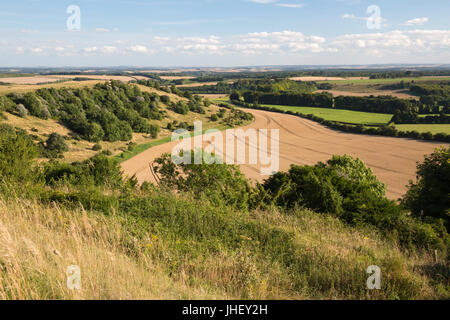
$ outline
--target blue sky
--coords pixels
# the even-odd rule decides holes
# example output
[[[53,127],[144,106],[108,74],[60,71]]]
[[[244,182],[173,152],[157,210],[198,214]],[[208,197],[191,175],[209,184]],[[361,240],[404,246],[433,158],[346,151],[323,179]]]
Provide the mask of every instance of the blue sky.
[[[387,1],[341,0],[111,0],[18,0],[14,1],[2,1],[0,8],[0,66],[215,66],[315,64],[434,63],[450,63],[450,0],[393,0]],[[67,21],[71,15],[66,12],[71,4],[80,8],[80,30],[68,30]],[[376,8],[368,13],[368,7],[374,4]]]

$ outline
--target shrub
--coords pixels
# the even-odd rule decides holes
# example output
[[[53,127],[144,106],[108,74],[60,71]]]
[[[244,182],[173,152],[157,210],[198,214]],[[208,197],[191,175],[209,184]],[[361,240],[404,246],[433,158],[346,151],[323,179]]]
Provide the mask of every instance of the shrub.
[[[160,96],[160,99],[162,103],[167,104],[171,102],[169,101],[171,101],[169,96],[165,95],[161,95],[163,96]]]
[[[234,208],[246,210],[250,207],[251,197],[253,191],[248,181],[240,171],[239,167],[225,164],[207,164],[202,156],[201,151],[194,152],[193,150],[190,154],[192,160],[197,156],[202,157],[201,164],[175,164],[172,160],[171,155],[166,154],[155,160],[154,171],[160,175],[160,184],[165,187],[171,189],[190,193],[196,198],[205,197],[214,204],[225,204]],[[187,154],[182,154],[179,156],[184,156]]]
[[[28,116],[28,111],[23,104],[18,104],[16,107],[16,111],[20,117],[24,118],[24,117]]]
[[[0,176],[4,179],[11,180],[23,183],[30,180],[35,177],[35,172],[32,165],[33,164],[33,160],[38,154],[38,150],[31,138],[27,135],[25,131],[17,130],[8,125],[0,124]]]
[[[410,210],[413,215],[420,217],[429,217],[443,219],[448,230],[450,226],[450,147],[447,148],[441,147],[429,156],[426,156],[423,162],[417,165],[417,182],[410,181],[409,189],[404,197],[402,202],[404,206]]]
[[[93,145],[92,150],[94,151],[98,151],[102,150],[102,146],[99,144],[97,143]]]
[[[67,151],[69,150],[68,146],[63,136],[62,136],[57,133],[52,133],[47,140],[45,148],[47,152],[47,156],[51,157],[55,157],[62,154]]]

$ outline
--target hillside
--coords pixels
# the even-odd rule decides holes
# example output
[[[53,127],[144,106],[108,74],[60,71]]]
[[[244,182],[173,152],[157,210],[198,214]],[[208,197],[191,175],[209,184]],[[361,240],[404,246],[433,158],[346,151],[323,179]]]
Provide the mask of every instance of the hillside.
[[[197,203],[192,200],[154,193],[146,200],[147,205],[156,202],[147,209],[147,217],[128,216],[121,210],[112,215],[104,215],[97,211],[84,210],[80,205],[70,209],[57,205],[43,205],[33,201],[13,199],[0,201],[0,262],[2,266],[2,280],[0,284],[0,299],[432,299],[445,297],[432,273],[439,270],[431,255],[405,255],[394,242],[384,240],[370,229],[348,228],[337,219],[317,214],[307,210],[281,211],[256,211],[251,214],[234,212],[225,208],[214,208],[204,203]],[[364,270],[371,264],[378,264],[383,269],[383,291],[371,292],[365,289],[367,275]],[[79,265],[82,271],[82,291],[70,291],[65,287],[67,266]],[[164,215],[160,214],[160,206],[164,206]]]
[[[52,132],[63,136],[68,146],[68,150],[62,156],[69,162],[85,160],[95,155],[99,149],[105,151],[110,155],[116,155],[132,149],[136,146],[142,145],[169,137],[174,129],[181,127],[188,129],[196,121],[202,121],[204,129],[215,128],[222,128],[228,126],[223,122],[231,115],[230,111],[209,102],[205,98],[191,99],[171,93],[169,89],[160,90],[142,85],[126,84],[116,81],[103,83],[97,82],[88,83],[82,82],[74,85],[64,83],[59,86],[29,86],[26,91],[19,90],[0,97],[0,112],[3,111],[3,118],[0,122],[9,124],[17,128],[22,129],[34,137],[37,142],[44,143]],[[174,111],[173,105],[178,103],[185,105],[187,109],[181,113]],[[211,116],[219,113],[223,109],[222,118],[217,121],[211,121]],[[20,114],[18,108],[19,104],[25,107],[24,114]],[[200,107],[192,111],[187,108],[189,104]],[[103,109],[94,110],[99,104]]]

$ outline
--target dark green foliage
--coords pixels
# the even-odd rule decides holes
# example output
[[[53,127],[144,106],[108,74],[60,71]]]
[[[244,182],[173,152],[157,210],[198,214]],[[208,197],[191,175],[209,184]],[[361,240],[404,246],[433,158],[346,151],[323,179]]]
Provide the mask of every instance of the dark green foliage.
[[[44,166],[43,174],[47,184],[52,185],[59,183],[68,183],[74,185],[92,185],[105,187],[116,188],[123,186],[124,182],[120,166],[117,161],[100,154],[80,163],[71,164],[56,162],[50,162]]]
[[[92,148],[93,151],[98,151],[102,150],[102,146],[100,144],[96,143]]]
[[[56,157],[63,154],[65,152],[69,150],[68,146],[63,136],[62,136],[57,133],[52,133],[48,138],[45,145],[45,153],[47,157]]]
[[[160,98],[162,103],[166,104],[170,103],[170,97],[166,95],[162,95]]]
[[[279,206],[291,208],[297,206],[304,206],[319,212],[329,213],[337,216],[344,221],[353,225],[367,224],[374,226],[387,235],[396,238],[405,246],[416,246],[428,248],[438,248],[444,250],[447,246],[450,238],[440,225],[433,222],[423,223],[407,216],[405,212],[395,202],[385,198],[385,186],[375,178],[371,170],[366,167],[362,161],[346,156],[335,156],[326,163],[319,163],[315,166],[292,166],[288,173],[281,172],[276,174],[264,182],[263,187],[267,193],[266,200]]]
[[[35,171],[32,166],[33,160],[38,154],[38,150],[30,137],[23,131],[15,129],[8,125],[0,124],[0,178],[4,180],[19,182],[24,183],[35,176]]]
[[[184,103],[185,102],[180,101],[174,104],[173,105],[171,109],[175,112],[179,114],[185,115],[189,113],[189,106]]]
[[[403,199],[403,204],[411,211],[413,215],[420,217],[427,217],[443,219],[448,230],[450,226],[450,148],[446,148],[442,147],[430,155],[425,157],[424,162],[417,165],[417,180],[415,183],[411,181],[409,186],[409,190]]]
[[[205,197],[214,204],[225,204],[234,208],[246,210],[249,208],[252,194],[252,189],[248,181],[237,166],[222,164],[207,164],[200,151],[195,154],[192,150],[191,155],[192,164],[175,164],[172,160],[171,155],[166,154],[155,160],[154,169],[156,173],[160,176],[160,184],[165,187],[179,191],[191,193],[196,198]],[[197,156],[202,157],[201,164],[194,164],[193,158]]]
[[[257,103],[264,104],[282,105],[295,106],[301,106],[322,107],[329,108],[333,107],[333,96],[327,92],[319,93],[308,93],[286,92],[267,92],[247,91],[243,93],[244,101],[251,104]]]

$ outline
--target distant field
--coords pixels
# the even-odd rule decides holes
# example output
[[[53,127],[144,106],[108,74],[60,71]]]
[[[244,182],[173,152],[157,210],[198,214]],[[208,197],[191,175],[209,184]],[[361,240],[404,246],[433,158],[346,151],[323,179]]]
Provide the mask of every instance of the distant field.
[[[350,77],[346,78],[342,77],[331,77],[311,76],[304,76],[302,77],[295,77],[289,78],[290,80],[299,81],[335,81],[354,80],[361,80],[370,79],[367,77]]]
[[[64,87],[77,88],[81,87],[92,86],[98,83],[104,83],[106,80],[89,80],[85,81],[72,81],[53,83],[37,85],[10,85],[0,86],[0,94],[5,94],[15,92],[27,92],[37,90],[41,88],[59,88]]]
[[[355,79],[333,80],[323,80],[317,82],[325,82],[333,84],[374,84],[372,85],[378,84],[382,84],[397,83],[402,81],[407,82],[413,81],[418,82],[426,81],[435,80],[443,81],[450,80],[450,76],[434,77],[430,76],[428,77],[407,77],[403,78],[381,79]]]
[[[126,76],[104,75],[54,75],[51,74],[47,75],[36,76],[32,75],[12,75],[9,77],[4,76],[0,78],[0,82],[7,83],[14,85],[35,85],[48,83],[65,81],[69,81],[75,78],[90,80],[101,80],[105,81],[110,80],[117,80],[127,82],[134,80],[138,80],[147,79],[146,77],[140,76]]]
[[[387,124],[391,120],[392,116],[391,114],[387,114],[373,113],[354,111],[337,109],[306,107],[285,106],[273,105],[262,105],[269,107],[274,107],[281,110],[299,112],[305,114],[312,114],[327,120],[334,121],[359,124],[376,125],[380,125]]]
[[[403,124],[401,125],[395,125],[396,128],[401,131],[408,131],[427,132],[431,132],[432,134],[443,133],[450,134],[450,124]]]

